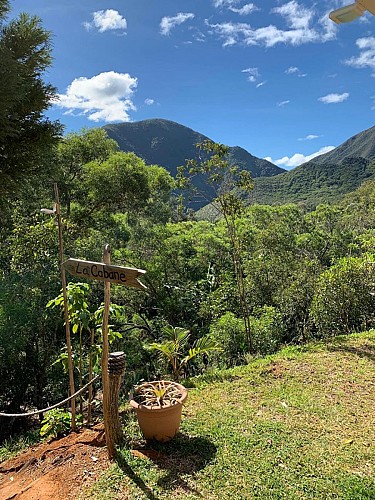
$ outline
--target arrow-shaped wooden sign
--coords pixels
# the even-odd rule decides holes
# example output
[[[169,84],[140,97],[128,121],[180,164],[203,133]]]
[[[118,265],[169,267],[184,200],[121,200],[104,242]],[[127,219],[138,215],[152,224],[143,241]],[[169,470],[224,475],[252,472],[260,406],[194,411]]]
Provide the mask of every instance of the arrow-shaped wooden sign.
[[[147,271],[138,269],[112,265],[98,262],[87,261],[70,258],[63,263],[64,268],[72,275],[81,278],[91,279],[113,283],[145,290],[148,288],[137,279]]]

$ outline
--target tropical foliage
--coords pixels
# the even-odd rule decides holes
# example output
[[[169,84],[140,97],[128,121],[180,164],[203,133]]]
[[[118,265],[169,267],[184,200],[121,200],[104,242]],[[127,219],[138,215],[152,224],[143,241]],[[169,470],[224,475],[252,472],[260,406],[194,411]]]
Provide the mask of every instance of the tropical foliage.
[[[162,328],[162,332],[164,335],[164,340],[161,342],[154,342],[145,347],[149,349],[157,351],[168,360],[170,367],[172,371],[173,379],[178,382],[187,368],[190,361],[196,357],[206,355],[212,351],[221,351],[219,345],[207,336],[202,337],[195,341],[192,347],[189,347],[189,340],[190,334],[189,330],[182,328],[168,325]]]

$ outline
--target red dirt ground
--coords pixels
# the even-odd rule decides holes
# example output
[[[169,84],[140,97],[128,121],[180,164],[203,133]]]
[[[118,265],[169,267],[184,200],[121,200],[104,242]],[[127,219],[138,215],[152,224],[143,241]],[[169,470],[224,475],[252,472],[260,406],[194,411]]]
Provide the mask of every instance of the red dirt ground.
[[[42,443],[7,461],[0,464],[0,500],[63,500],[75,498],[85,489],[92,486],[101,473],[109,467],[110,463],[105,445],[105,441],[103,428],[100,424],[93,429],[86,429],[80,432],[71,434],[63,438],[49,442]]]

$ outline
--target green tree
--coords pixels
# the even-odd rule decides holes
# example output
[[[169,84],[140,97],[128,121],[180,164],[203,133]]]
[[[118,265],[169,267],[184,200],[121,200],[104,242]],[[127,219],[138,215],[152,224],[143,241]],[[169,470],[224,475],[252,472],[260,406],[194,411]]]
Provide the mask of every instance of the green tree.
[[[343,211],[342,223],[345,230],[349,230],[362,239],[367,233],[371,239],[371,233],[373,233],[375,225],[375,180],[372,179],[365,182],[356,190],[349,194],[341,201],[340,206]],[[375,169],[375,162],[373,162],[374,167]]]
[[[80,132],[67,134],[59,144],[56,153],[56,160],[59,169],[58,182],[62,201],[66,206],[67,213],[69,217],[72,200],[78,201],[77,196],[83,201],[85,193],[82,193],[82,179],[84,172],[84,166],[88,163],[94,161],[102,162],[107,160],[113,154],[119,151],[118,145],[114,140],[109,138],[104,129],[84,129]]]
[[[263,307],[253,311],[253,315],[251,316],[250,320],[255,352],[264,355],[276,352],[280,346],[283,333],[282,316],[274,307],[264,306]]]
[[[145,225],[150,225],[150,220],[158,214],[165,220],[168,216],[168,201],[173,184],[171,176],[161,167],[146,165],[143,160],[132,153],[115,152],[111,153],[107,151],[109,155],[106,159],[98,158],[83,165],[77,178],[76,186],[72,189],[69,204],[64,212],[67,229],[64,236],[68,239],[66,248],[68,252],[72,248],[77,256],[85,258],[97,259],[101,253],[101,248],[105,242],[111,241],[113,248],[117,249],[125,247],[130,237],[131,228],[135,229],[145,221]]]
[[[177,176],[181,188],[190,188],[197,193],[197,189],[193,189],[192,180],[197,176],[201,176],[215,198],[211,203],[218,215],[224,219],[231,246],[231,253],[242,317],[244,321],[249,350],[253,351],[250,323],[250,312],[246,292],[245,277],[242,258],[242,243],[238,233],[236,220],[243,211],[245,207],[241,193],[250,191],[253,187],[253,183],[250,172],[246,170],[241,170],[236,166],[230,166],[228,159],[229,147],[207,140],[197,145],[203,156],[202,162],[194,159],[188,160],[185,166],[179,167]],[[198,194],[205,196],[206,190],[198,190]]]
[[[344,227],[343,222],[343,209],[336,205],[328,205],[324,204],[318,206],[313,212],[306,214],[305,219],[308,233],[304,238],[304,245],[300,244],[306,256],[312,259],[316,259],[324,266],[329,267],[335,259],[343,257],[347,254],[352,237],[351,231]]]
[[[39,18],[23,13],[16,19],[6,23],[6,15],[9,10],[9,0],[0,0],[0,195],[9,194],[19,190],[23,180],[38,177],[39,183],[41,174],[47,175],[47,171],[51,168],[47,161],[50,156],[52,148],[57,142],[61,132],[61,125],[57,122],[51,122],[43,114],[50,106],[52,101],[56,96],[56,89],[42,80],[42,74],[51,63],[51,34],[42,28]]]
[[[120,211],[137,211],[145,207],[150,195],[147,168],[143,160],[138,157],[133,153],[127,153],[119,152],[111,155],[106,161],[95,160],[85,165],[84,169],[83,190],[86,194],[85,198],[82,202],[85,211],[89,213],[97,212],[102,210],[115,212]]]

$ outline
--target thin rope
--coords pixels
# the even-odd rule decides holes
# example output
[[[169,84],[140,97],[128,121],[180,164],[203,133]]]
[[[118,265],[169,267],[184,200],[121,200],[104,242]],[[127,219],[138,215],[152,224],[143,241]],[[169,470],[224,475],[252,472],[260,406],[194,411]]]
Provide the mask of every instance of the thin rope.
[[[78,395],[83,392],[93,383],[100,378],[100,374],[96,376],[89,382],[83,387],[77,391],[72,395],[60,402],[46,408],[40,410],[36,410],[28,413],[13,414],[1,413],[0,411],[0,417],[25,417],[35,415],[46,412],[50,410],[58,407],[66,403]]]

